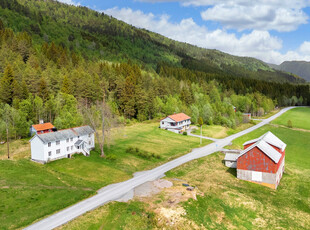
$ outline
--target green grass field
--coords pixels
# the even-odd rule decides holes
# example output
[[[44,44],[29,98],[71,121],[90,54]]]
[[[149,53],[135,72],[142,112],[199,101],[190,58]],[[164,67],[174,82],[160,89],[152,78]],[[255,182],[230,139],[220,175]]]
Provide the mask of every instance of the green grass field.
[[[289,111],[288,111],[280,117],[273,121],[272,123],[275,124],[279,125],[288,126],[288,121],[291,120],[293,128],[307,129],[310,130],[310,108],[308,107],[304,108],[303,107],[299,108],[295,108]]]
[[[238,127],[234,129],[221,126],[217,125],[210,125],[212,126],[207,125],[203,125],[202,128],[202,135],[207,137],[216,138],[221,139],[219,138],[224,138],[230,135],[232,135],[253,126],[253,124],[247,123],[246,124],[242,124],[238,126]],[[200,135],[200,128],[197,129],[192,131],[193,135],[194,134]],[[253,121],[256,123],[259,123],[255,121]]]
[[[97,190],[105,185],[125,180],[131,178],[134,172],[150,169],[179,156],[189,152],[192,148],[199,147],[199,138],[174,134],[171,132],[159,129],[157,124],[139,124],[123,128],[123,132],[117,132],[114,143],[106,150],[106,154],[116,156],[116,160],[108,160],[100,157],[98,151],[92,151],[91,156],[76,155],[71,159],[64,159],[52,162],[45,165],[41,165],[30,161],[30,150],[28,140],[20,140],[11,143],[11,160],[5,160],[6,156],[6,146],[1,144],[0,149],[0,171],[0,195],[1,199],[0,208],[0,229],[16,229],[27,225],[38,219],[68,206],[94,194]],[[125,152],[128,147],[137,147],[142,150],[152,153],[160,155],[161,159],[146,159]],[[211,142],[204,140],[203,145]]]
[[[144,229],[261,229],[310,229],[310,151],[310,132],[268,125],[235,140],[233,146],[240,149],[245,141],[256,138],[268,131],[272,132],[287,144],[286,153],[286,168],[283,177],[277,190],[249,182],[236,179],[236,170],[225,167],[223,163],[224,154],[216,153],[204,158],[195,160],[179,167],[167,173],[167,179],[174,182],[173,188],[167,189],[147,200],[136,199],[127,203],[120,203],[114,202],[88,213],[64,226],[60,229],[97,229],[101,228],[126,229],[136,229],[140,227]],[[182,196],[186,193],[185,188],[180,185],[185,181],[192,186],[196,186],[197,199],[190,199],[177,204],[174,199],[178,194]],[[163,207],[171,213],[176,213],[181,209],[185,211],[178,220],[175,216],[162,216],[159,211]],[[110,223],[112,213],[117,213],[115,219]],[[174,191],[174,197],[167,195]],[[166,225],[171,223],[171,219],[175,225]],[[176,182],[173,178],[181,180]],[[184,190],[179,190],[177,186]]]

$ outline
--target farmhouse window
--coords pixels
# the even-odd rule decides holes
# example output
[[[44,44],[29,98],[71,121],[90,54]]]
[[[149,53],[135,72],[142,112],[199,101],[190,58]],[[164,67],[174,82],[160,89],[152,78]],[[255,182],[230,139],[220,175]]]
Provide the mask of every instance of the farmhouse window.
[[[69,151],[69,147],[67,147],[67,151]]]
[[[164,122],[161,123],[164,125]]]
[[[48,142],[48,147],[51,147],[51,142]]]
[[[73,146],[71,146],[71,150],[73,150]]]
[[[57,149],[56,152],[56,154],[60,154],[60,149]]]
[[[60,141],[56,141],[56,145],[60,145]]]
[[[48,156],[51,156],[52,152],[50,150],[48,153]]]
[[[91,141],[89,141],[89,145],[91,145]]]
[[[88,137],[91,137],[91,134],[89,134]]]
[[[70,138],[71,143],[73,140],[73,138]]]
[[[65,140],[67,141],[66,142],[68,143],[69,142],[69,138]]]

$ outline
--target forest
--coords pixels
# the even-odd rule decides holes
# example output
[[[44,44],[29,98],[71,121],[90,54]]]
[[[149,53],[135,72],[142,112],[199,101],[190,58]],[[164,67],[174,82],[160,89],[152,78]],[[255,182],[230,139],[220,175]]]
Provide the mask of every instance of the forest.
[[[237,58],[224,54],[220,58],[217,51],[203,51],[199,48],[179,43],[174,44],[169,40],[162,38],[152,33],[135,28],[110,17],[83,7],[75,7],[52,1],[0,1],[0,135],[1,141],[6,137],[8,129],[10,139],[24,138],[29,136],[29,127],[42,119],[47,122],[51,122],[59,129],[85,124],[84,110],[104,101],[117,118],[119,123],[128,124],[132,122],[159,119],[175,112],[183,112],[191,116],[194,124],[201,117],[206,124],[217,124],[233,128],[239,125],[243,120],[242,113],[247,112],[260,116],[272,110],[277,106],[306,105],[310,103],[309,85],[296,76],[273,70],[257,60]],[[213,63],[204,57],[213,55]],[[222,57],[223,62],[219,63]]]

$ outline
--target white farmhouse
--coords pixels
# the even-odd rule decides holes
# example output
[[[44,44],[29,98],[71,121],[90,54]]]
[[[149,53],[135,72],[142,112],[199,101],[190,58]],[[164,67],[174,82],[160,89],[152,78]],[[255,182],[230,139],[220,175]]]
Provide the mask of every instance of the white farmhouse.
[[[81,153],[85,155],[85,156],[89,156],[90,150],[95,147],[94,134],[94,130],[89,126],[82,126],[73,128],[61,130],[55,132],[41,133],[43,134],[38,133],[30,139],[31,149],[31,159],[36,162],[43,163],[63,158],[70,158],[73,154],[77,153]]]
[[[175,132],[176,133],[180,133],[188,129],[191,123],[190,118],[190,117],[183,113],[177,113],[179,114],[174,114],[169,116],[165,118],[160,121],[160,128]]]

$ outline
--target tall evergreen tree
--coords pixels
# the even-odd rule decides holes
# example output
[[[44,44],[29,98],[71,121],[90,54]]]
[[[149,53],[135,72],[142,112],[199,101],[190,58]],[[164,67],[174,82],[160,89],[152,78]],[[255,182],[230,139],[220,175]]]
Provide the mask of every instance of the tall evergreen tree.
[[[13,90],[14,74],[11,65],[9,65],[5,68],[4,73],[4,74],[1,80],[0,91],[0,95],[2,103],[3,102],[11,105],[13,101]]]
[[[44,78],[45,77],[41,77],[39,84],[38,95],[40,97],[44,100],[42,101],[46,101],[49,97],[49,92],[46,81]]]
[[[23,99],[23,93],[22,88],[18,81],[14,79],[12,84],[13,92],[13,99]]]
[[[61,92],[64,93],[73,95],[74,92],[73,83],[67,76],[68,75],[65,75],[63,80],[62,85]]]
[[[29,92],[28,87],[26,82],[25,81],[24,79],[21,84],[22,98],[23,99],[27,99],[29,95],[28,96]]]
[[[135,85],[136,79],[133,73],[132,73],[126,77],[125,84],[124,89],[123,87],[122,98],[123,104],[124,114],[127,118],[131,118],[135,116],[136,111],[135,110]]]

